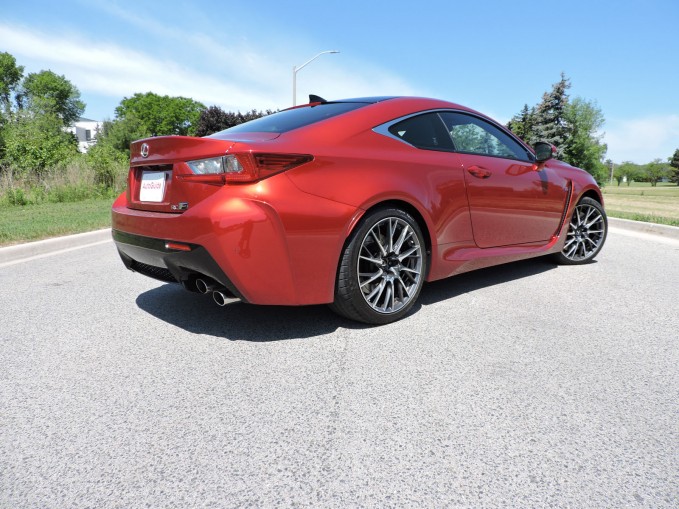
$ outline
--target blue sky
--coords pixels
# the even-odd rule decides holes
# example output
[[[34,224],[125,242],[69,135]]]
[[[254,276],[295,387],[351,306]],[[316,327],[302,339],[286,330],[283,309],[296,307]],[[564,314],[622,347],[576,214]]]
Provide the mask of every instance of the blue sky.
[[[679,53],[679,0],[562,1],[490,0],[476,2],[446,1],[268,1],[136,1],[63,0],[57,1],[6,1],[0,13],[0,51],[9,51],[29,73],[47,69],[64,75],[78,87],[87,106],[85,117],[101,120],[114,117],[114,109],[122,98],[141,91],[184,96],[232,110],[283,108],[292,105],[292,69],[324,50],[337,50],[341,53],[324,55],[297,73],[298,102],[304,102],[310,92],[332,99],[370,95],[414,95],[435,97],[470,106],[504,123],[526,104],[535,105],[564,71],[573,83],[569,94],[597,102],[606,119],[605,136],[611,160],[645,163],[655,158],[667,159],[679,145]]]

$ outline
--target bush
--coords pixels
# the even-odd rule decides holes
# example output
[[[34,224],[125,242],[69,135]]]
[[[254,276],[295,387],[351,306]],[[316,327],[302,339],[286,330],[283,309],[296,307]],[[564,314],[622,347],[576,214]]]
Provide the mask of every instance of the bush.
[[[40,175],[30,174],[21,171],[16,172],[11,168],[6,168],[0,172],[0,206],[34,205],[46,202],[56,203],[75,202],[93,198],[108,198],[113,199],[126,187],[127,163],[123,164],[120,160],[107,162],[105,156],[92,156],[98,158],[99,167],[95,168],[90,162],[90,157],[82,154],[70,160],[60,163],[44,170]]]
[[[18,176],[40,176],[49,168],[78,156],[77,143],[74,135],[63,130],[59,121],[49,115],[39,115],[35,116],[25,115],[4,126],[2,134],[4,147],[3,162],[4,166],[11,168]]]
[[[94,178],[95,184],[110,188],[122,187],[128,172],[128,167],[127,158],[120,152],[111,146],[106,144],[100,144],[91,148],[87,155],[87,161],[90,167],[94,172]]]

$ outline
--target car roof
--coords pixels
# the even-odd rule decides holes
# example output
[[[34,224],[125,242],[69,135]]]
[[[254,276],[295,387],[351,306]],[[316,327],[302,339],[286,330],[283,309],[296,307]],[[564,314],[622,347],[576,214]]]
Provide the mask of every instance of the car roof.
[[[347,98],[323,101],[323,103],[329,104],[336,103],[360,103],[371,104],[384,103],[385,106],[393,106],[397,109],[406,108],[413,108],[422,110],[443,108],[446,109],[456,109],[476,113],[485,116],[479,112],[465,106],[443,100],[423,97],[409,96],[371,96],[367,97]]]

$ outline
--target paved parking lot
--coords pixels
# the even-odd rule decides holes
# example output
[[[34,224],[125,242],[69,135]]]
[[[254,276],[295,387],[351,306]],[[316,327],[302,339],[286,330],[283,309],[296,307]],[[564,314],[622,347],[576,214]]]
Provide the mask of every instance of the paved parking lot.
[[[614,230],[597,262],[583,267],[559,267],[540,259],[480,271],[425,286],[418,309],[403,321],[383,327],[368,328],[338,318],[324,307],[278,308],[234,304],[220,309],[209,299],[125,271],[111,242],[0,268],[0,508],[259,507],[679,507],[679,241]]]

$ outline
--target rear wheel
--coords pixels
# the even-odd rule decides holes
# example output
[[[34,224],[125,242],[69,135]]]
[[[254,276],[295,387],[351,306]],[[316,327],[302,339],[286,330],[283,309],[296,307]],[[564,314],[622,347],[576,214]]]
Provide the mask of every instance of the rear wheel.
[[[601,203],[585,196],[577,205],[570,220],[565,243],[561,252],[554,256],[558,263],[571,265],[587,263],[595,258],[603,246],[607,233],[607,217]]]
[[[336,312],[350,319],[372,324],[385,324],[398,320],[407,314],[416,301],[423,286],[427,263],[425,244],[420,228],[414,218],[404,211],[396,208],[374,210],[365,217],[354,232],[342,255],[336,285],[334,302],[330,307]]]

